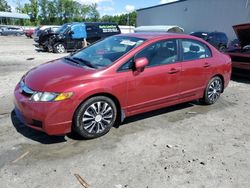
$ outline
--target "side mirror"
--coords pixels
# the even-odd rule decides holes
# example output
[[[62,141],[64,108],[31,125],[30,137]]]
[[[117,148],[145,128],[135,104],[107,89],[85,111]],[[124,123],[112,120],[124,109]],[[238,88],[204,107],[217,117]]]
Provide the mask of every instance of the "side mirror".
[[[149,63],[147,58],[143,57],[141,58],[139,58],[135,60],[135,70],[138,72],[143,72],[145,68]]]
[[[74,31],[70,30],[69,33],[71,35],[75,34],[74,33]]]

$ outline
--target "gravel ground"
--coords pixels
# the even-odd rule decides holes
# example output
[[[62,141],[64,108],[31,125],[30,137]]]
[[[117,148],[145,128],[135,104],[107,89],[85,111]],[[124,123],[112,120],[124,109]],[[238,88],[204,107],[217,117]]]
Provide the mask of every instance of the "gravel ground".
[[[13,112],[12,96],[14,87],[24,73],[33,67],[47,61],[61,57],[68,54],[61,55],[35,51],[32,40],[24,37],[0,37],[0,152],[0,177],[1,187],[6,188],[21,187],[19,188],[62,187],[79,188],[83,187],[78,181],[74,174],[78,174],[93,188],[147,188],[182,187],[250,187],[250,118],[249,114],[250,88],[250,80],[236,78],[230,84],[216,104],[211,106],[202,106],[195,102],[183,104],[128,118],[119,128],[113,128],[106,136],[92,140],[82,140],[72,135],[57,137],[52,137],[30,129],[20,123]]]

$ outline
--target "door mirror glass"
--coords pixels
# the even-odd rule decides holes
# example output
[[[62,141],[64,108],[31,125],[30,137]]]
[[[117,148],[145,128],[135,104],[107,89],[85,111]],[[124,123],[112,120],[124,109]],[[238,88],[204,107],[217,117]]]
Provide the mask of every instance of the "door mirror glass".
[[[143,57],[136,59],[135,62],[135,68],[137,72],[143,72],[145,68],[149,63],[147,58]]]

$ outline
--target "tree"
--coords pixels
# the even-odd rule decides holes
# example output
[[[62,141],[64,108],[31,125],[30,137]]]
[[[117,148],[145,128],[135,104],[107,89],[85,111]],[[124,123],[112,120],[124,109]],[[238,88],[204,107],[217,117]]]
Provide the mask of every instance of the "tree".
[[[57,18],[57,11],[56,2],[54,1],[49,1],[48,4],[48,23],[52,23],[55,24],[56,22],[56,25],[58,21]]]
[[[95,21],[95,22],[99,20],[100,16],[100,14],[97,9],[97,3],[92,3],[94,4],[91,4],[89,8],[88,19],[91,21]]]
[[[11,12],[11,8],[5,0],[0,0],[0,11]]]
[[[31,14],[31,22],[35,24],[35,26],[38,22],[38,15],[39,9],[38,0],[30,0],[30,13],[28,14]]]
[[[39,16],[41,19],[42,20],[45,22],[47,22],[48,18],[48,4],[49,4],[48,0],[39,0],[38,3],[38,4],[40,8],[40,14]]]
[[[32,18],[28,21],[25,20],[25,24],[30,24],[35,25],[40,24],[48,24],[59,25],[63,24],[67,22],[82,22],[86,21],[95,22],[99,21],[106,22],[111,22],[116,23],[120,25],[131,25],[135,26],[136,22],[136,13],[135,11],[128,14],[115,15],[115,16],[106,15],[100,18],[100,14],[98,10],[98,4],[94,3],[90,5],[86,4],[80,4],[78,0],[29,0],[29,2],[23,5],[21,4],[21,0],[14,0],[16,3],[18,12],[26,13]],[[3,5],[7,5],[5,0],[0,0],[0,9]]]

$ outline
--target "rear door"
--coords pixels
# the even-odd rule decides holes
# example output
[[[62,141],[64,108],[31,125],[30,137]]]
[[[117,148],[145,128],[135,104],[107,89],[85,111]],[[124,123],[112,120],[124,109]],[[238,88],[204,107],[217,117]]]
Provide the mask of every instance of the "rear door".
[[[145,48],[135,56],[135,59],[143,57],[147,57],[149,64],[144,71],[139,74],[135,74],[131,71],[128,76],[128,112],[130,115],[155,109],[172,104],[178,103],[179,99],[180,81],[181,63],[179,62],[178,49],[178,44],[176,39],[166,40],[157,42]]]
[[[212,63],[211,60],[211,52],[208,46],[203,43],[199,41],[190,39],[182,39],[181,38],[180,43],[182,54],[182,66],[181,77],[180,92],[180,96],[181,100],[185,100],[197,98],[201,97],[207,84],[207,82]]]

